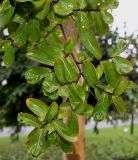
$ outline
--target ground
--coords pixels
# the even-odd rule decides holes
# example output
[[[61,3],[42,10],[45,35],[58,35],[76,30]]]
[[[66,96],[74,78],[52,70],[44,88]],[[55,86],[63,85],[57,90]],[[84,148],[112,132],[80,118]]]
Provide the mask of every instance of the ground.
[[[135,125],[135,131],[133,136],[130,135],[128,126],[124,126],[115,128],[106,128],[100,129],[100,131],[99,135],[97,135],[92,131],[94,130],[86,130],[86,146],[87,160],[138,160],[138,125]],[[11,141],[9,137],[0,137],[0,160],[36,160],[36,159],[30,156],[27,152],[25,148],[25,146],[26,136],[22,135],[20,137],[20,141],[15,143],[11,144]],[[61,150],[57,147],[53,146],[47,150],[45,154],[41,156],[38,160],[62,160],[62,156]]]

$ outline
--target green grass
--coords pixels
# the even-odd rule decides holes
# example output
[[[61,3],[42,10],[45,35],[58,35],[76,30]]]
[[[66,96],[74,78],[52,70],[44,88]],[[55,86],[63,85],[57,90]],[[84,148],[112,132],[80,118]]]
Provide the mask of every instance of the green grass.
[[[86,150],[87,160],[138,160],[138,125],[135,125],[135,131],[133,136],[130,135],[129,132],[124,132],[124,128],[126,128],[126,126],[114,128],[110,128],[100,129],[100,133],[101,134],[97,135],[92,131],[94,130],[87,130],[86,133]],[[13,143],[11,143],[11,139],[8,137],[0,137],[0,160],[36,160],[36,159],[30,156],[27,152],[25,148],[25,146],[26,136],[21,135],[20,138],[19,142]],[[46,151],[46,153],[41,156],[38,160],[62,160],[62,151],[57,147],[53,146]]]

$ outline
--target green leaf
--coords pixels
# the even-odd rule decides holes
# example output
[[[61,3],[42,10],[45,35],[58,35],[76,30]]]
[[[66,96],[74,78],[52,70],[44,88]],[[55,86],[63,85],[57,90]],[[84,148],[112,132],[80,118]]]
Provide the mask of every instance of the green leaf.
[[[73,38],[70,38],[67,42],[64,47],[64,50],[66,54],[73,53],[75,45],[75,42]]]
[[[54,73],[49,73],[45,79],[44,80],[42,85],[43,89],[49,93],[55,92],[60,86],[60,84],[58,82]]]
[[[117,96],[119,96],[124,93],[127,88],[129,83],[127,79],[124,77],[120,77],[122,78],[119,78],[115,84],[114,94]]]
[[[4,60],[4,64],[5,64],[7,68],[12,66],[14,63],[15,58],[14,53],[14,49],[12,45],[10,44],[12,43],[7,43],[3,45],[3,49],[5,52],[3,59]]]
[[[62,148],[63,152],[68,153],[72,153],[73,152],[73,148],[72,144],[65,140],[59,136],[57,134],[57,140],[60,147]]]
[[[109,29],[108,25],[105,23],[102,17],[100,12],[91,12],[91,16],[93,21],[92,24],[93,22],[94,27],[98,34],[102,34],[103,35],[107,33]]]
[[[29,153],[36,157],[38,157],[43,151],[44,153],[45,147],[45,133],[43,128],[35,130],[35,132],[33,132],[32,136],[31,134],[26,144],[27,146],[27,150],[28,148]]]
[[[80,98],[72,88],[70,84],[67,85],[63,85],[65,86],[59,88],[58,91],[58,95],[62,97],[66,97],[69,98],[71,103],[76,106],[83,100],[81,99]]]
[[[55,117],[58,113],[58,106],[56,102],[53,102],[49,107],[48,111],[46,115],[45,120],[49,122],[54,118],[55,118]]]
[[[54,144],[56,142],[57,138],[58,135],[54,132],[47,135],[49,136],[46,137],[45,144],[45,148],[47,148]]]
[[[114,104],[116,108],[119,113],[123,113],[126,112],[126,106],[124,102],[121,97],[115,96],[113,96],[112,99]]]
[[[115,48],[111,51],[110,56],[113,57],[117,56],[118,55],[127,49],[129,44],[123,39],[120,39]]]
[[[87,0],[87,1],[92,8],[93,9],[95,9],[96,10],[98,6],[98,4],[102,2],[102,0]]]
[[[73,9],[76,9],[77,5],[77,1],[75,0],[59,0],[58,2],[54,7],[55,13],[59,14],[60,15],[64,15],[62,16],[68,15],[73,12]]]
[[[76,65],[72,58],[73,57],[68,57],[65,59],[57,59],[56,63],[55,61],[55,65],[54,67],[56,76],[60,83],[64,84],[67,83],[75,81],[78,79],[78,70]]]
[[[101,65],[98,65],[96,69],[97,78],[98,80],[102,77],[103,73],[103,69],[102,69]]]
[[[86,96],[85,92],[82,85],[81,87],[80,85],[76,83],[72,83],[71,86],[71,88],[82,101],[85,101],[86,100]]]
[[[21,23],[25,23],[26,21],[22,16],[17,13],[13,16],[15,17],[11,20],[14,22],[21,24]]]
[[[68,118],[68,120],[67,125],[70,132],[74,135],[78,135],[79,129],[78,121],[77,117],[75,113],[71,112]]]
[[[104,93],[101,95],[101,97],[98,101],[94,109],[93,116],[95,121],[101,121],[107,117],[109,105],[109,98],[108,94]]]
[[[89,117],[92,116],[92,115],[94,108],[93,106],[88,104],[82,103],[81,103],[75,108],[74,112],[80,115]]]
[[[116,9],[119,5],[119,1],[117,0],[106,0],[100,7],[100,9],[108,10],[109,9]]]
[[[43,9],[40,10],[40,11],[36,13],[35,17],[39,19],[39,20],[43,20],[48,14],[50,10],[50,1],[49,0],[45,0],[45,4],[43,8]]]
[[[101,10],[101,14],[103,19],[106,24],[110,24],[113,23],[114,20],[112,15],[108,12],[105,10]]]
[[[36,115],[40,118],[41,121],[42,119],[42,122],[45,118],[46,114],[48,111],[48,107],[44,102],[34,98],[28,98],[26,101],[26,103],[29,109]]]
[[[37,62],[51,66],[54,66],[54,61],[52,57],[43,51],[39,49],[33,49],[31,50],[27,53],[27,57],[32,60]]]
[[[81,11],[78,15],[78,24],[80,31],[80,32],[87,29],[90,29],[91,25],[90,27],[90,21],[89,14],[87,12]]]
[[[16,31],[11,35],[11,39],[12,38],[14,42],[17,47],[21,47],[25,45],[27,41],[27,24],[25,23],[21,24],[20,24]]]
[[[30,19],[27,25],[27,32],[28,40],[32,42],[36,42],[40,40],[40,35],[41,37],[40,32],[40,25],[38,20],[36,19]]]
[[[25,73],[25,77],[28,83],[33,84],[35,84],[39,82],[45,77],[50,74],[47,74],[51,72],[51,70],[50,69],[43,67],[34,67],[30,69]]]
[[[100,62],[102,67],[105,74],[106,79],[109,84],[117,80],[120,76],[117,72],[113,63],[114,62],[107,61],[104,61]]]
[[[114,83],[111,83],[105,86],[103,85],[96,85],[97,87],[109,93],[113,93],[115,85],[115,81]]]
[[[24,113],[20,112],[18,115],[18,120],[21,124],[22,123],[26,125],[33,126],[37,128],[39,128],[41,125],[41,123],[37,118],[30,114],[26,113]]]
[[[118,57],[113,58],[113,61],[116,69],[118,73],[122,74],[126,74],[132,71],[133,70],[133,66],[132,65],[127,59],[117,56]]]
[[[84,30],[80,32],[80,38],[84,46],[92,55],[93,56],[97,59],[101,59],[102,57],[102,52],[99,44],[93,32],[89,30]]]
[[[6,26],[12,17],[14,12],[14,9],[11,5],[9,0],[4,0],[2,4],[0,6],[0,29],[4,27],[5,27],[5,24]]]
[[[78,0],[79,5],[78,3],[79,7],[79,9],[85,9],[87,6],[88,5],[87,0]]]
[[[57,132],[62,138],[69,142],[75,142],[77,140],[77,136],[72,134],[69,130],[67,126],[60,120],[57,120],[53,122]]]
[[[82,67],[84,78],[87,84],[92,87],[98,83],[97,75],[96,74],[96,70],[94,66],[91,62],[87,61],[85,61],[83,65],[82,66]]]

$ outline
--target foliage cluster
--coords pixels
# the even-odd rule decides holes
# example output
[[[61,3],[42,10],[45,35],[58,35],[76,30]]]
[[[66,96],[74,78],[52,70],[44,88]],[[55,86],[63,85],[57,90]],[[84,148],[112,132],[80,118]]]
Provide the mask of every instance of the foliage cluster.
[[[53,144],[57,144],[67,153],[72,152],[73,148],[71,142],[76,142],[79,129],[77,115],[80,115],[88,117],[93,117],[95,121],[101,121],[107,117],[109,108],[113,103],[120,114],[126,111],[126,106],[121,96],[126,90],[132,86],[132,82],[127,79],[125,75],[134,69],[133,68],[132,64],[126,59],[120,56],[120,54],[127,49],[128,45],[123,39],[120,39],[117,45],[110,51],[109,55],[105,60],[103,57],[103,52],[99,43],[93,31],[100,35],[106,34],[109,28],[109,24],[113,22],[113,17],[108,10],[118,8],[118,0],[97,0],[93,1],[89,0],[58,0],[40,0],[36,1],[32,0],[4,0],[0,7],[0,28],[7,27],[9,34],[7,38],[0,41],[1,50],[4,54],[3,60],[6,66],[9,67],[14,64],[14,48],[24,48],[26,54],[29,59],[43,64],[43,66],[33,67],[26,72],[25,77],[28,83],[35,84],[42,81],[42,86],[43,94],[53,100],[52,104],[49,106],[44,102],[35,98],[27,98],[26,103],[32,114],[19,112],[18,121],[24,124],[29,125],[34,127],[34,129],[28,136],[27,147],[29,152],[34,156],[38,156],[47,148]],[[83,52],[80,52],[78,58],[74,53],[77,42],[71,37],[67,37],[64,28],[64,24],[72,19],[78,30],[78,36],[83,46]],[[89,92],[93,94],[96,100],[96,105],[91,105],[85,102],[88,98]],[[54,101],[59,97],[64,97],[68,100],[59,105]],[[67,123],[64,122],[68,111],[69,117]],[[83,78],[84,82],[81,86],[79,83],[80,78]]]

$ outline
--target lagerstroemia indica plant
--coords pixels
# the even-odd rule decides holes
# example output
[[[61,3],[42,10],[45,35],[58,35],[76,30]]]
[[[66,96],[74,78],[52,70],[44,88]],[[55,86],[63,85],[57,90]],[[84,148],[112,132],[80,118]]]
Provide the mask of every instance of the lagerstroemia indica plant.
[[[40,63],[42,65],[31,68],[26,72],[25,77],[28,83],[33,84],[42,82],[42,90],[44,95],[52,99],[53,103],[49,106],[39,99],[31,98],[26,99],[26,103],[32,114],[24,113],[19,113],[18,117],[18,121],[24,124],[34,127],[33,131],[28,135],[27,148],[30,153],[35,156],[39,156],[48,147],[53,144],[58,144],[66,153],[71,152],[73,148],[71,143],[76,141],[79,129],[77,115],[81,115],[87,117],[93,117],[95,121],[101,121],[107,117],[109,108],[111,104],[114,104],[118,112],[121,113],[125,112],[126,107],[121,97],[125,90],[130,87],[132,83],[124,76],[133,69],[131,63],[126,59],[119,55],[127,49],[128,45],[123,39],[119,39],[117,46],[114,47],[107,58],[103,58],[103,53],[95,34],[99,36],[106,34],[108,31],[109,25],[113,22],[113,18],[109,11],[118,7],[118,0],[4,0],[0,5],[0,29],[7,28],[10,35],[0,41],[1,50],[4,54],[3,60],[6,66],[9,67],[14,63],[14,48],[22,48],[26,51],[26,55],[29,59]],[[71,37],[66,36],[66,32],[63,25],[70,20],[75,24],[78,32],[78,37],[76,41]],[[93,94],[97,102],[95,106],[93,106],[87,103],[88,96],[90,92]],[[74,52],[77,40],[81,40],[81,51],[74,56]],[[66,98],[66,103],[65,101],[59,105],[55,101],[58,97],[62,97]],[[83,84],[78,83],[81,77],[84,81]],[[68,121],[65,123],[67,112],[69,113]]]

